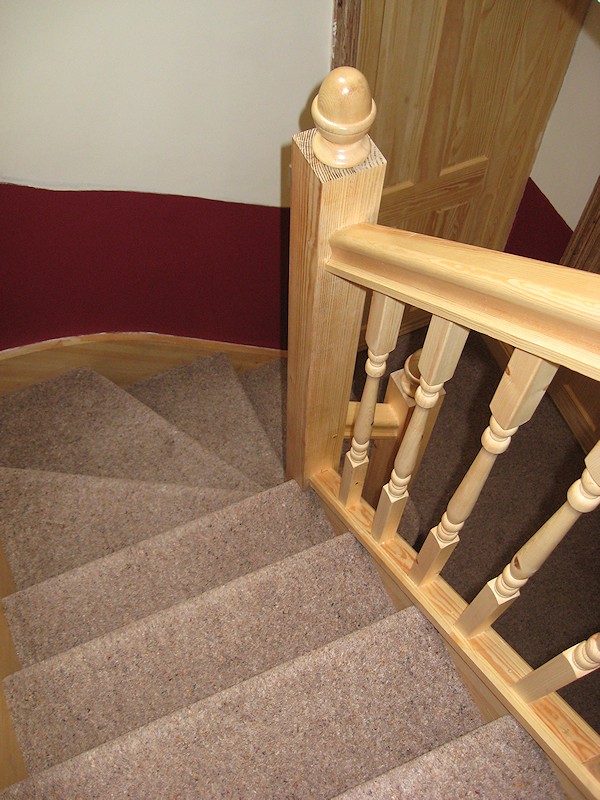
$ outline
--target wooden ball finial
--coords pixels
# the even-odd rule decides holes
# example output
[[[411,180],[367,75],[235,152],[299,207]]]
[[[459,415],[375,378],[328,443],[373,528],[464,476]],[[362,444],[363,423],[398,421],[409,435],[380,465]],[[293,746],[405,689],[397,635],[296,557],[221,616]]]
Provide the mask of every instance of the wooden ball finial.
[[[317,96],[313,102],[311,111],[317,131],[313,139],[313,152],[320,161],[330,166],[342,168],[354,167],[363,162],[370,154],[370,143],[368,133],[375,117],[376,109],[367,80],[361,72],[351,67],[340,67],[333,70],[324,80]]]

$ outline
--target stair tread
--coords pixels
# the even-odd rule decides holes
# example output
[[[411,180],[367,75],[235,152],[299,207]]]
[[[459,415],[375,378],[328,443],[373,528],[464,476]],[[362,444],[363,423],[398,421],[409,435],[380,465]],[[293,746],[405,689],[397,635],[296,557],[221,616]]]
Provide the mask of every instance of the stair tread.
[[[273,562],[332,537],[332,531],[315,495],[300,492],[296,484],[289,482],[170,531],[155,536],[4,598],[3,605],[19,658],[24,666],[70,648]]]
[[[36,470],[0,467],[0,506],[3,510],[0,526],[0,538],[17,589],[23,589],[139,541],[175,527],[247,497],[249,492],[230,490],[87,476]]]
[[[240,381],[255,410],[256,414],[268,436],[273,447],[279,458],[283,463],[286,438],[286,418],[285,413],[287,393],[287,362],[284,358],[270,362],[256,369],[245,372],[239,376]]]
[[[442,640],[414,607],[389,617],[114,740],[39,773],[6,791],[6,798],[40,798],[167,797],[240,798],[329,798],[480,725],[481,719],[454,670]]]
[[[507,715],[441,746],[364,784],[339,795],[335,800],[446,800],[495,800],[500,797],[515,800],[529,800],[534,797],[549,800],[564,800],[565,795],[551,766],[540,748],[512,717]]]
[[[190,364],[174,368],[128,387],[129,393],[199,442],[205,447],[264,487],[272,486],[284,481],[282,458],[278,458],[260,421],[233,368],[225,355],[220,354],[212,357],[200,359]]]
[[[174,483],[256,491],[262,487],[205,449],[200,444],[111,382],[87,368],[80,368],[0,399],[0,464],[8,467],[41,469],[68,473]]]
[[[177,605],[14,674],[5,680],[6,697],[28,770],[37,771],[71,757],[334,640],[395,612],[366,551],[347,533]]]

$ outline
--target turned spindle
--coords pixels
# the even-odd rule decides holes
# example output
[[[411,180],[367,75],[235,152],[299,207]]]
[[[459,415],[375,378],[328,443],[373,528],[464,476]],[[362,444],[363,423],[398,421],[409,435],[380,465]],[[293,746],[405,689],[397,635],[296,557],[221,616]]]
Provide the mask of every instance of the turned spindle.
[[[468,329],[435,316],[431,320],[419,362],[420,378],[415,394],[415,407],[397,454],[389,482],[382,488],[371,531],[375,540],[382,543],[394,538],[409,496],[408,487],[421,450],[421,444],[431,410],[436,406],[445,382],[453,376],[468,334]]]
[[[588,639],[564,651],[517,682],[514,687],[521,698],[527,702],[532,702],[571,683],[576,680],[600,668],[600,633],[596,633]]]
[[[566,502],[546,522],[520,549],[497,577],[488,582],[463,612],[456,623],[457,630],[469,639],[490,627],[510,606],[520,595],[520,590],[545,562],[582,514],[591,512],[600,505],[600,441],[584,459],[587,466],[580,478],[568,490]]]
[[[361,72],[351,67],[340,67],[333,70],[322,83],[319,92],[312,105],[311,111],[317,131],[313,139],[312,145],[315,156],[323,163],[331,167],[346,168],[354,167],[365,161],[370,153],[371,146],[368,134],[375,117],[376,109],[367,80]]]
[[[345,458],[339,497],[346,506],[354,504],[360,499],[369,463],[368,450],[372,431],[380,379],[384,376],[389,352],[395,347],[404,310],[404,305],[393,299],[374,291],[372,299],[366,334],[368,353],[365,369],[366,379],[350,449]]]
[[[459,542],[459,533],[472,512],[489,476],[498,456],[508,449],[512,437],[520,426],[531,419],[557,369],[556,365],[522,351],[515,349],[490,405],[492,413],[489,424],[481,438],[481,449],[451,499],[440,521],[430,532],[411,571],[411,577],[417,585],[423,585],[434,579],[441,571]]]

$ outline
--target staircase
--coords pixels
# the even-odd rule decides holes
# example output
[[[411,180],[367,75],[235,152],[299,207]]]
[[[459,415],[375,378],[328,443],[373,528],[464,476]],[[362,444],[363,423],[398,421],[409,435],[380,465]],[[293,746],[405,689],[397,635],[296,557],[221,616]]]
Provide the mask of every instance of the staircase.
[[[349,532],[336,537],[314,495],[285,480],[282,465],[282,367],[277,362],[238,377],[224,355],[177,368],[123,390],[85,367],[7,396],[0,401],[1,539],[17,590],[2,601],[21,668],[3,681],[9,711],[29,776],[0,793],[1,798],[231,798],[558,798],[564,796],[543,753],[510,715],[486,725],[454,669],[440,636],[415,607],[396,612],[367,553]]]

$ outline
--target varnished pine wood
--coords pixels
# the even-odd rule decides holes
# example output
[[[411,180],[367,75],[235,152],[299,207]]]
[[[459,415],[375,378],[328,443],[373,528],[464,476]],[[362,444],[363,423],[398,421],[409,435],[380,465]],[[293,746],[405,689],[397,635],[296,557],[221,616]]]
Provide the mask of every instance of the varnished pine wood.
[[[600,177],[599,177],[564,253],[559,263],[575,268],[593,272],[600,273]]]
[[[561,369],[551,388],[551,395],[563,417],[586,452],[590,450],[600,438],[600,394],[596,383],[587,378],[569,370]],[[600,274],[600,178],[599,178],[560,262],[562,264]]]
[[[395,439],[399,434],[401,426],[401,419],[396,412],[395,406],[387,401],[383,403],[377,403],[374,410],[374,417],[372,433],[372,438]],[[356,401],[349,401],[344,432],[344,438],[348,439],[352,438],[354,427],[360,408],[360,403]]]
[[[595,510],[600,504],[600,441],[585,459],[586,467],[581,478],[572,485],[567,494],[567,500],[518,551],[500,575],[486,583],[479,593],[464,611],[457,623],[457,627],[461,634],[469,638],[476,636],[486,629],[505,612],[520,595],[520,590],[539,569],[563,539],[581,515]]]
[[[371,133],[389,162],[380,223],[498,249],[504,246],[548,118],[557,97],[589,0],[525,0],[509,4],[479,0],[440,2],[436,0],[383,0],[362,3],[357,67],[366,74],[380,111]]]
[[[0,790],[28,776],[22,753],[15,735],[7,705],[2,685],[3,678],[19,670],[20,664],[14,646],[8,625],[1,606],[0,607]]]
[[[0,685],[0,790],[26,778],[28,774],[20,748],[16,738],[2,687]]]
[[[332,69],[343,66],[357,67],[362,0],[339,0],[334,5],[332,60],[331,65]]]
[[[407,367],[409,358],[403,369],[390,374],[385,396],[385,404],[392,409],[399,423],[395,437],[375,440],[371,454],[369,469],[363,492],[363,496],[367,503],[375,507],[383,486],[388,480],[391,473],[398,450],[400,442],[404,435],[414,408],[414,394],[418,385],[418,376],[412,380]]]
[[[564,651],[519,681],[515,688],[526,702],[531,702],[559,689],[599,668],[600,664],[600,633],[596,633],[586,641],[579,643]]]
[[[447,650],[461,679],[467,688],[481,715],[484,722],[487,723],[492,722],[508,713],[507,709],[491,690],[487,687],[483,680],[477,676],[475,674],[467,659],[464,658],[462,653],[446,645]]]
[[[595,379],[600,379],[600,276],[509,254],[477,248],[422,235],[362,223],[337,232],[331,238],[332,254],[326,267],[333,274],[396,298],[402,302],[415,304],[433,313],[553,362],[566,366]]]
[[[317,160],[328,166],[338,168],[352,168],[362,163],[369,157],[371,146],[368,134],[376,113],[376,109],[367,80],[362,73],[352,67],[342,66],[331,71],[324,80],[317,95],[312,103],[311,112],[317,130],[312,139],[312,148]]]
[[[419,362],[420,379],[415,394],[415,406],[398,450],[389,481],[381,490],[373,524],[373,536],[379,541],[387,541],[394,537],[408,499],[408,487],[423,445],[425,431],[430,413],[438,403],[444,383],[452,377],[468,335],[467,329],[438,317],[432,317]]]
[[[369,160],[359,166],[345,170],[328,167],[317,160],[312,151],[313,130],[295,136],[292,148],[292,219],[291,223],[288,386],[288,426],[287,459],[288,474],[304,487],[312,473],[339,463],[364,302],[365,291],[328,273],[323,268],[330,253],[329,239],[332,232],[355,221],[376,218],[386,162],[373,144]]]
[[[151,333],[125,332],[121,333],[105,333],[76,336],[37,343],[0,352],[0,396],[13,392],[78,367],[88,366],[123,387],[163,372],[170,368],[190,363],[198,358],[225,352],[236,371],[243,372],[286,356],[285,351],[244,345]]]
[[[408,575],[415,561],[416,552],[399,537],[387,543],[378,543],[372,535],[373,509],[363,500],[351,508],[344,507],[338,500],[340,476],[333,470],[326,470],[312,476],[311,484],[326,504],[333,508],[382,569],[397,583],[405,596],[419,608],[473,673],[510,713],[514,715],[544,750],[559,771],[589,800],[596,798],[600,792],[600,736],[566,703],[554,693],[532,704],[525,703],[514,689],[515,682],[531,672],[530,666],[491,628],[470,641],[461,635],[454,625],[467,604],[440,576],[424,587],[416,587]]]
[[[346,453],[342,476],[340,499],[346,504],[351,504],[361,495],[369,463],[368,450],[371,438],[380,380],[384,376],[389,353],[396,345],[400,326],[405,306],[379,293],[373,293],[366,336],[368,352],[365,368],[366,378],[358,413],[356,418],[350,450]]]
[[[539,358],[515,349],[490,404],[492,414],[489,425],[482,435],[482,447],[451,499],[438,525],[432,528],[420,552],[411,576],[419,585],[425,583],[441,572],[459,542],[459,533],[472,512],[499,455],[507,450],[512,439],[519,427],[530,419],[541,401],[556,371],[556,366]],[[485,548],[486,544],[483,540],[480,547]]]

